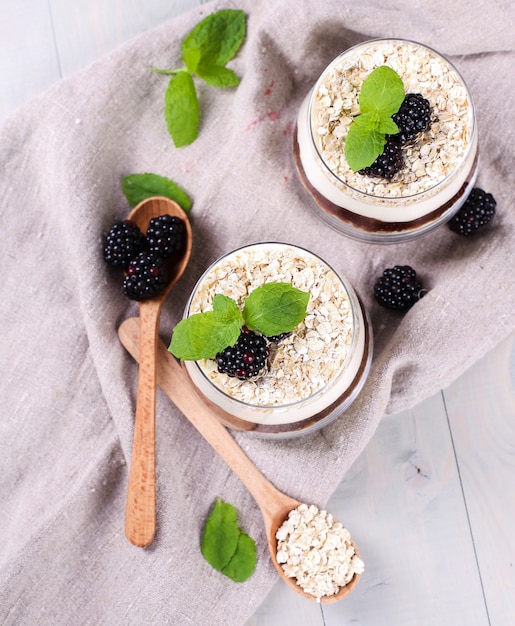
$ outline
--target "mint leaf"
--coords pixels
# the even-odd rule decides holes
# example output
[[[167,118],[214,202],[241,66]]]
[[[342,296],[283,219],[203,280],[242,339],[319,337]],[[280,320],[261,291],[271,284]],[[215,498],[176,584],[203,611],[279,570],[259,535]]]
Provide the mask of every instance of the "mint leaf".
[[[256,552],[256,548],[254,540],[244,532],[240,532],[239,538],[235,552],[226,566],[221,569],[222,573],[236,582],[243,582],[249,578],[253,573],[255,569],[257,559]]]
[[[402,80],[394,70],[387,66],[380,66],[372,71],[365,81],[363,82],[359,97],[360,113],[365,113],[373,111],[378,113],[383,117],[390,117],[397,112],[401,105],[404,98],[404,88]]]
[[[360,114],[354,118],[349,128],[345,143],[345,155],[348,163],[353,171],[358,171],[371,165],[383,151],[386,141],[386,135],[397,134],[399,130],[392,117],[399,109],[404,99],[404,85],[398,74],[388,66],[380,66],[371,72],[367,79],[363,82],[359,96]]]
[[[220,294],[216,294],[213,299],[213,310],[218,320],[222,323],[232,323],[234,322],[240,324],[240,328],[243,324],[243,317],[235,301],[231,298]]]
[[[144,173],[142,174],[132,174],[123,178],[122,183],[122,190],[130,206],[134,207],[142,201],[150,197],[157,196],[161,196],[166,197],[176,202],[187,212],[190,210],[192,202],[184,190],[169,178],[150,173]]]
[[[354,118],[353,122],[349,128],[345,144],[345,156],[351,168],[355,171],[362,169],[371,165],[382,152],[385,144],[385,134],[378,130],[378,123],[373,124],[371,120],[367,117],[370,114],[365,114]]]
[[[378,120],[377,130],[384,134],[396,134],[400,131],[397,125],[391,117]]]
[[[181,56],[186,66],[178,69],[159,69],[152,66],[151,70],[159,74],[172,75],[165,96],[165,117],[169,132],[177,148],[190,144],[198,137],[200,116],[199,103],[193,80],[193,73],[210,85],[223,88],[237,86],[240,80],[234,71],[223,66],[235,56],[242,44],[246,33],[246,16],[243,10],[225,9],[209,15],[198,23],[183,40],[181,47]]]
[[[224,9],[209,15],[197,24],[183,40],[181,50],[181,56],[189,71],[195,73],[201,63],[223,66],[236,55],[243,42],[246,30],[246,18],[243,10]]]
[[[255,543],[247,534],[241,531],[237,523],[237,512],[234,506],[218,498],[205,524],[201,540],[201,553],[211,566],[236,582],[242,582],[248,579],[254,571],[257,559]]]
[[[238,339],[242,325],[242,318],[240,310],[233,316],[227,315],[227,310],[224,306],[224,314],[222,315],[218,312],[210,311],[193,315],[180,321],[174,329],[169,350],[176,357],[183,360],[197,360],[205,358],[211,358],[226,347],[234,345]]]
[[[212,357],[227,347],[234,345],[239,337],[242,326],[246,325],[250,330],[257,330],[267,337],[291,331],[304,319],[310,294],[293,287],[290,283],[269,283],[256,288],[245,300],[243,312],[239,310],[236,302],[230,298],[218,293],[213,299],[213,310],[192,315],[180,321],[175,327],[168,351],[181,360],[196,360]]]
[[[214,507],[205,524],[201,540],[201,550],[202,554],[208,563],[215,569],[220,570],[227,566],[237,549],[240,534],[240,530],[237,523],[237,512],[234,506],[230,504],[222,502],[221,498],[217,498]]]
[[[198,100],[192,77],[187,71],[178,71],[176,75],[171,78],[165,95],[165,117],[170,135],[171,135],[176,147],[181,147],[192,143],[198,135],[200,113]]]
[[[309,294],[294,287],[289,283],[268,283],[257,288],[246,298],[243,311],[244,322],[250,330],[258,330],[266,336],[271,336],[291,331],[304,319],[309,298]]]
[[[213,86],[221,88],[226,88],[236,86],[239,84],[240,80],[233,70],[227,68],[222,66],[206,64],[202,63],[197,66],[196,74],[207,83]]]

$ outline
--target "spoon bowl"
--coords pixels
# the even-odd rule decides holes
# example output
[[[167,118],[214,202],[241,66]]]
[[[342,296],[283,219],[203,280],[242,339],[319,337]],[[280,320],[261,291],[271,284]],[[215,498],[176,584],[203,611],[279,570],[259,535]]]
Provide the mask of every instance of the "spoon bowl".
[[[240,479],[254,498],[262,513],[270,556],[277,571],[287,585],[302,596],[313,601],[316,597],[307,593],[296,583],[295,579],[287,577],[277,559],[277,547],[276,532],[288,516],[289,512],[299,506],[300,502],[279,491],[273,484],[266,479],[246,455],[226,428],[211,410],[208,403],[198,395],[186,371],[169,352],[163,342],[159,341],[157,351],[158,365],[158,383],[176,406]],[[118,331],[119,337],[123,345],[136,360],[140,360],[139,347],[140,325],[137,318],[130,318],[123,322]],[[332,596],[323,596],[319,601],[326,603],[339,601],[351,592],[359,581],[360,575],[355,573],[353,579]],[[355,552],[359,556],[356,546],[352,542]]]
[[[176,203],[168,198],[155,196],[142,201],[130,212],[128,219],[133,221],[144,234],[151,219],[166,214],[183,219],[185,226],[185,239],[181,250],[165,261],[168,281],[164,290],[155,297],[139,302],[140,325],[141,329],[137,400],[125,519],[125,533],[128,540],[136,546],[145,547],[151,543],[155,534],[155,421],[156,395],[156,354],[160,315],[163,302],[182,275],[188,263],[192,246],[192,236],[190,223],[183,209]]]

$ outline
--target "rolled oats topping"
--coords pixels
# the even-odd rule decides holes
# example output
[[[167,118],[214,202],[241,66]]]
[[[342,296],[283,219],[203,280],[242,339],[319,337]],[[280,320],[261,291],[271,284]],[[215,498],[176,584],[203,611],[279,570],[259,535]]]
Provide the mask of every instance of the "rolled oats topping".
[[[332,380],[345,363],[353,339],[353,312],[347,291],[336,273],[316,256],[293,246],[278,244],[267,246],[246,247],[223,258],[204,277],[192,299],[189,314],[211,311],[214,295],[221,294],[233,298],[241,309],[244,300],[255,288],[270,282],[286,282],[310,294],[306,316],[293,332],[276,344],[271,344],[269,367],[252,379],[244,380],[229,377],[218,372],[216,362],[210,358],[197,362],[212,383],[233,398],[251,405],[274,407],[293,404],[313,396]]]
[[[467,89],[457,71],[442,57],[426,47],[410,42],[389,40],[372,42],[365,49],[359,48],[350,54],[345,54],[331,65],[321,78],[313,95],[312,120],[313,137],[323,161],[339,181],[360,192],[379,197],[392,198],[412,196],[430,189],[452,174],[463,161],[470,143],[473,126],[473,110]],[[387,65],[397,72],[404,84],[406,93],[419,93],[429,101],[431,109],[431,121],[428,129],[417,136],[416,140],[403,147],[405,165],[390,181],[374,179],[352,171],[347,162],[344,152],[345,139],[354,117],[360,113],[358,98],[362,84],[372,71],[382,65]]]
[[[295,578],[299,586],[307,593],[313,596],[319,601],[321,597],[334,595],[343,587],[350,583],[355,574],[361,574],[364,570],[364,564],[355,551],[349,531],[330,514],[324,510],[320,510],[314,505],[301,504],[290,512],[288,517],[276,533],[277,545],[277,560],[287,577]]]

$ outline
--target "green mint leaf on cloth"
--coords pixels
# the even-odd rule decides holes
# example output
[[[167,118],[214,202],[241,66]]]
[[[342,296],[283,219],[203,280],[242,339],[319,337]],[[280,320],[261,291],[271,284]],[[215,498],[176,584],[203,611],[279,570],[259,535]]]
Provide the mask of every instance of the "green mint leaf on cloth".
[[[223,66],[236,55],[243,42],[246,31],[246,17],[243,10],[224,9],[209,15],[197,24],[184,39],[181,48],[181,56],[190,72],[196,73],[199,65],[203,64]]]
[[[201,540],[201,553],[211,566],[236,582],[242,582],[248,579],[254,571],[257,559],[254,540],[240,529],[237,522],[237,512],[234,506],[219,499],[218,497],[204,527]]]
[[[271,336],[291,331],[304,319],[309,298],[309,294],[298,289],[287,283],[274,282],[263,285],[255,289],[245,300],[243,314],[245,323],[250,330],[257,330],[267,336]]]
[[[165,117],[169,132],[173,140],[176,147],[181,147],[192,143],[198,135],[200,113],[198,100],[196,91],[192,76],[187,71],[179,71],[170,79],[165,96]]]
[[[228,503],[225,503],[218,497],[214,506],[205,524],[201,540],[201,550],[202,554],[208,563],[214,568],[221,571],[229,562],[236,552],[240,534],[240,530],[237,523],[237,512],[234,506]]]
[[[243,582],[249,578],[253,573],[255,569],[257,560],[256,551],[256,546],[254,540],[244,532],[240,532],[237,546],[234,554],[227,565],[221,570],[223,574],[227,576],[235,582]]]
[[[122,183],[122,190],[130,206],[134,207],[141,202],[149,197],[158,196],[166,197],[176,202],[186,213],[190,210],[192,202],[186,192],[170,179],[166,177],[151,173],[144,173],[142,174],[132,174],[123,178]]]
[[[226,88],[236,86],[239,84],[240,80],[234,71],[226,67],[201,63],[197,68],[196,74],[211,86],[222,88]]]
[[[246,34],[246,16],[244,10],[224,9],[209,15],[198,23],[185,37],[181,46],[181,56],[186,67],[178,69],[159,69],[152,66],[151,71],[165,75],[172,75],[165,96],[165,117],[169,132],[176,147],[182,147],[190,144],[197,138],[199,131],[200,113],[198,99],[193,78],[194,74],[211,86],[222,88],[238,86],[240,80],[233,70],[226,68],[225,64],[233,58],[241,47]]]
[[[380,66],[371,72],[362,85],[359,97],[360,115],[356,116],[350,126],[345,143],[345,155],[348,163],[353,171],[358,171],[371,165],[383,151],[386,140],[386,134],[398,134],[398,128],[391,116],[398,111],[404,99],[404,85],[398,74],[388,66]]]

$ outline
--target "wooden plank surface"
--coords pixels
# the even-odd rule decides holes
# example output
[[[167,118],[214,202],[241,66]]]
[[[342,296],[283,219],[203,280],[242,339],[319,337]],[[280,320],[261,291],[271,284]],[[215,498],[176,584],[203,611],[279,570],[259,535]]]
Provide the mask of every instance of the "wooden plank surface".
[[[44,90],[60,78],[59,63],[53,33],[53,27],[47,0],[2,0],[0,27],[0,119],[3,119],[6,115],[38,93]]]
[[[331,498],[328,509],[349,527],[362,551],[367,568],[355,593],[339,604],[323,606],[306,602],[279,582],[246,626],[343,626],[347,624],[370,626],[507,626],[515,622],[515,576],[514,572],[515,542],[512,527],[515,516],[515,498],[512,487],[515,481],[515,337],[509,338],[444,391],[403,414],[384,418],[371,442]],[[196,0],[3,0],[0,24],[0,119],[59,79],[78,70],[130,38],[201,3]]]
[[[515,343],[513,339],[503,343],[446,390],[444,395],[461,476],[468,513],[491,624],[501,626],[515,623],[515,534],[513,528],[515,520]]]
[[[161,0],[134,0],[130,1],[94,0],[50,0],[56,39],[56,46],[59,51],[60,63],[63,76],[70,74],[131,38],[203,3],[198,0],[176,0],[168,2]]]
[[[440,393],[412,410],[393,417],[384,417],[378,432],[333,497],[331,503],[334,511],[351,529],[367,563],[367,577],[362,578],[360,591],[343,606],[323,608],[326,626],[337,626],[342,615],[349,612],[365,624],[415,624],[419,626],[462,623],[473,626],[485,624],[486,613],[463,496],[446,413]],[[367,602],[373,596],[374,602]]]

